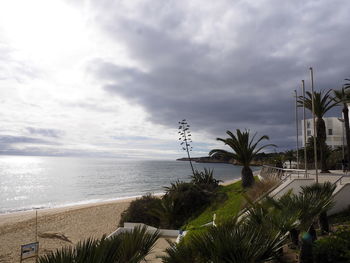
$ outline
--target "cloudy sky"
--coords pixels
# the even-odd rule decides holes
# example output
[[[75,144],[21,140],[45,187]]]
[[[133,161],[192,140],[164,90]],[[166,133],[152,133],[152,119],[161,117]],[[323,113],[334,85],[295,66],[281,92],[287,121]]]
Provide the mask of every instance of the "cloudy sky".
[[[246,129],[270,136],[272,142],[278,145],[277,151],[295,147],[293,89],[300,89],[301,79],[305,79],[308,90],[310,86],[308,67],[313,65],[315,72],[315,84],[317,89],[340,88],[344,78],[350,78],[350,21],[349,16],[350,0],[299,0],[291,1],[269,0],[221,0],[213,1],[191,0],[155,0],[149,1],[127,0],[74,1],[54,0],[1,0],[0,5],[0,154],[39,155],[73,155],[142,158],[172,158],[184,156],[177,139],[177,122],[185,117],[191,125],[193,135],[195,155],[206,155],[210,149],[221,145],[215,141],[215,137],[225,137],[225,130]]]

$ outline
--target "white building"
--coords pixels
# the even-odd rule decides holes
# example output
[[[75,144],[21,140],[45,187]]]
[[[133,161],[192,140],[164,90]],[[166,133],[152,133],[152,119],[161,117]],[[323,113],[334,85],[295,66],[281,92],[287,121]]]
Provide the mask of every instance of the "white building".
[[[322,119],[324,119],[326,127],[326,132],[327,138],[326,142],[329,147],[335,148],[343,145],[343,137],[345,136],[343,131],[344,127],[342,122],[336,117],[325,117]],[[314,134],[313,123],[313,119],[307,119],[306,122],[306,131],[307,139]],[[306,146],[305,145],[304,136],[304,122],[302,119],[301,123],[302,137],[302,147]]]

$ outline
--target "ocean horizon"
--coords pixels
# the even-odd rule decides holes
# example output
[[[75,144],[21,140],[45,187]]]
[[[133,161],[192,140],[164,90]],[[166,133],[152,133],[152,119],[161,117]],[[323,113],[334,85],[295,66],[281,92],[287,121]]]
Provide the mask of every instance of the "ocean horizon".
[[[101,202],[141,196],[147,193],[160,194],[164,192],[164,187],[178,180],[189,181],[191,174],[190,164],[186,161],[166,160],[139,160],[96,158],[56,157],[22,156],[0,156],[0,213],[7,213],[37,209],[60,207]],[[214,169],[214,178],[224,181],[240,178],[241,167],[230,164],[216,163],[194,163],[195,169],[201,170],[205,168]],[[254,170],[259,169],[254,166]]]

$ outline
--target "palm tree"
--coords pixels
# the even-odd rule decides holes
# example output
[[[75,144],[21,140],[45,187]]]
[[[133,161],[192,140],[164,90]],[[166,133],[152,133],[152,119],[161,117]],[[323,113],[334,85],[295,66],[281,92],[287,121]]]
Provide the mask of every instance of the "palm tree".
[[[302,187],[302,192],[298,197],[295,205],[301,209],[301,215],[300,219],[303,233],[301,240],[300,257],[300,263],[313,263],[313,242],[317,239],[316,232],[314,226],[316,219],[319,218],[321,224],[323,224],[323,232],[326,223],[328,228],[327,212],[333,205],[333,201],[332,194],[335,188],[335,186],[328,182],[324,184],[314,184],[310,186]]]
[[[179,244],[173,244],[166,251],[167,255],[163,257],[163,262],[170,263],[195,262],[206,263],[210,262],[215,263],[265,262],[277,258],[280,251],[285,242],[287,236],[281,231],[275,228],[268,227],[272,224],[265,225],[269,220],[264,220],[263,224],[257,224],[251,225],[242,220],[234,219],[226,222],[215,227],[210,227],[203,231],[192,233],[186,240],[182,240]]]
[[[249,187],[254,184],[254,179],[252,171],[249,166],[254,157],[263,149],[269,146],[275,146],[274,144],[270,144],[264,145],[257,149],[258,144],[263,140],[269,140],[269,137],[265,135],[261,137],[255,142],[256,132],[251,139],[250,136],[250,131],[246,130],[242,133],[238,128],[235,135],[229,131],[225,132],[231,137],[225,139],[217,138],[217,140],[221,141],[233,149],[233,152],[229,152],[225,150],[219,149],[214,149],[210,151],[209,155],[212,156],[218,156],[216,157],[224,156],[232,158],[238,161],[243,167],[241,171],[242,183],[242,187]]]
[[[346,88],[350,88],[350,79],[349,80],[348,78],[344,80],[348,82],[344,84],[345,89]]]
[[[100,239],[88,239],[82,242],[80,242],[74,247],[66,247],[46,255],[42,256],[38,259],[38,263],[119,263],[137,263],[142,261],[152,249],[159,236],[159,232],[157,230],[154,234],[147,233],[147,227],[136,227],[130,232],[124,232],[110,238],[103,237]]]
[[[300,251],[300,263],[313,263],[312,252],[313,243],[316,239],[316,232],[314,228],[315,221],[319,218],[323,220],[328,210],[332,207],[333,203],[332,194],[335,187],[330,183],[326,183],[324,184],[314,184],[310,186],[302,187],[302,191],[298,195],[292,194],[282,196],[278,201],[280,207],[288,208],[287,209],[291,215],[298,214],[299,221],[300,223],[298,229],[295,229],[294,233],[302,233]]]
[[[292,168],[292,161],[296,160],[295,159],[295,151],[291,150],[287,150],[286,152],[285,150],[284,157],[287,161],[288,160],[290,165],[289,168]]]
[[[314,113],[317,118],[316,123],[316,129],[317,137],[320,143],[319,148],[320,146],[320,152],[321,172],[328,172],[326,160],[324,157],[324,148],[326,144],[326,127],[324,122],[323,117],[328,111],[338,104],[338,102],[334,101],[330,94],[331,90],[329,90],[326,92],[322,91],[318,92],[315,91],[313,96],[311,92],[306,92],[306,97],[300,96],[298,102],[300,106],[304,106],[312,112],[312,97],[314,97]]]
[[[322,233],[328,233],[329,231],[329,224],[327,215],[327,211],[334,205],[333,197],[332,196],[334,191],[336,187],[336,185],[329,183],[331,182],[327,182],[323,184],[314,184],[310,186],[301,186],[303,195],[309,196],[308,198],[316,201],[319,211],[318,210],[319,216],[318,215],[319,223]]]
[[[281,249],[285,243],[287,237],[286,233],[276,228],[267,220],[263,220],[262,222],[252,225],[252,221],[248,222],[245,218],[241,220],[234,219],[218,226],[209,228],[208,231],[193,235],[190,242],[194,250],[198,252],[199,258],[203,260],[198,262],[213,262],[218,263],[225,262],[229,263],[256,262],[264,262],[276,259],[279,255]]]
[[[350,135],[349,116],[349,112],[347,104],[348,103],[350,102],[350,92],[346,90],[347,89],[343,87],[341,90],[334,90],[334,100],[337,102],[342,104],[343,106],[342,110],[344,121],[345,130],[347,146],[347,161],[349,165],[350,163]],[[348,85],[348,88],[350,88],[350,82]]]

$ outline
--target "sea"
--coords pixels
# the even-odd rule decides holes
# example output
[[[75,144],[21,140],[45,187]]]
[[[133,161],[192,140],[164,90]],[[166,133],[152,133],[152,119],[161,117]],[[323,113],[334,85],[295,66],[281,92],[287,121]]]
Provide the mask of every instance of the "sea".
[[[172,160],[137,160],[93,158],[51,157],[21,156],[0,156],[0,213],[7,213],[37,209],[58,207],[99,202],[141,196],[147,193],[160,194],[164,192],[164,187],[178,180],[190,181],[191,170],[189,162]],[[215,178],[224,181],[239,178],[241,167],[229,164],[215,163],[194,163],[195,169],[201,170],[205,168],[213,169]],[[254,170],[259,169],[254,166]]]

